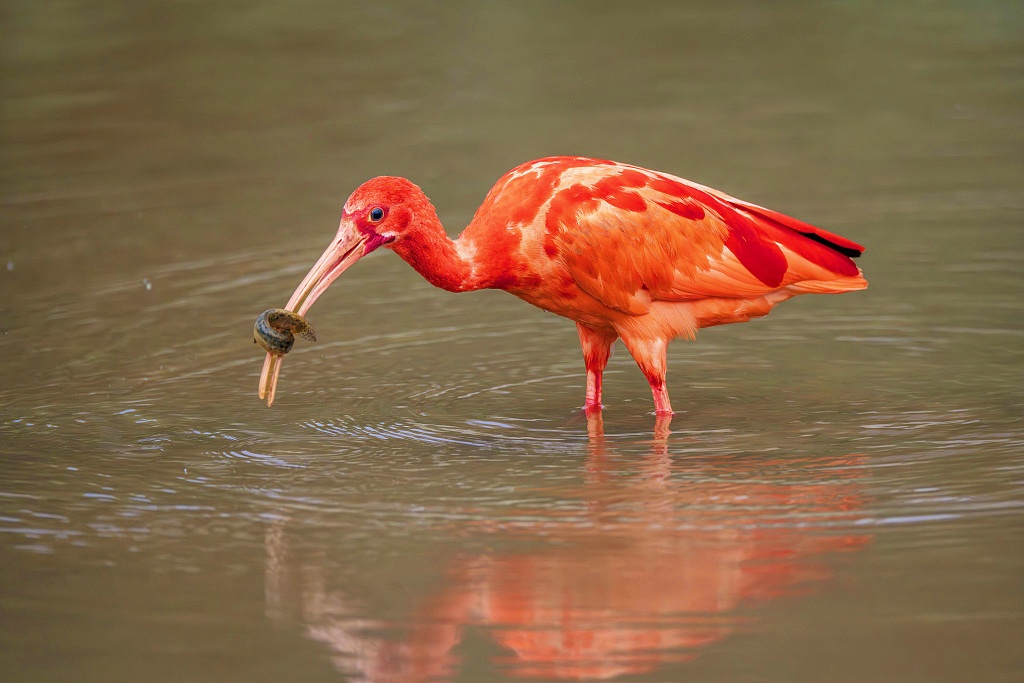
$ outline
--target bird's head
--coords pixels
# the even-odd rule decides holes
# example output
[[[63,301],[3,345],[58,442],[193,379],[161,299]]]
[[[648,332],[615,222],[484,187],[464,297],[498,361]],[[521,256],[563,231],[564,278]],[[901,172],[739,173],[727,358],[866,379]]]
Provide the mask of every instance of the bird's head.
[[[367,181],[355,190],[345,203],[336,236],[294,292],[285,308],[303,316],[323,292],[347,269],[362,257],[383,246],[390,246],[403,240],[411,226],[416,224],[417,215],[433,209],[420,188],[405,178],[382,176]]]

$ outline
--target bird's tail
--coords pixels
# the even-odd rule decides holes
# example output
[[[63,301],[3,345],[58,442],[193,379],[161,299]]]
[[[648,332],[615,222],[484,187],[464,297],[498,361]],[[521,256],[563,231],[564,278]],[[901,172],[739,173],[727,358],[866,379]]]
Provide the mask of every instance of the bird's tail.
[[[837,278],[832,280],[807,280],[799,281],[789,285],[786,289],[796,293],[836,294],[867,289],[868,283],[861,273],[857,275]]]

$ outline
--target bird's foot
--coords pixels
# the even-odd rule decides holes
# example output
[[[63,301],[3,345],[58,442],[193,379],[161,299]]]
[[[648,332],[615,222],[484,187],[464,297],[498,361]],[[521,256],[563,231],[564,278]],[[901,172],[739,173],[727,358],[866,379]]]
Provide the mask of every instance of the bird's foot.
[[[666,440],[672,432],[670,428],[673,416],[673,413],[667,414],[657,414],[654,429],[654,438],[657,440]]]

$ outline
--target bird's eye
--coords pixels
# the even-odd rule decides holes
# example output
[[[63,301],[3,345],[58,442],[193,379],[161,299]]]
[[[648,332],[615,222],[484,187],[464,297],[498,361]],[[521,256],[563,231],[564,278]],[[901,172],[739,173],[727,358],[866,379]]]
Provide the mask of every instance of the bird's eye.
[[[384,216],[384,211],[381,207],[376,207],[371,209],[368,215],[369,216],[369,220],[376,223],[382,220]]]

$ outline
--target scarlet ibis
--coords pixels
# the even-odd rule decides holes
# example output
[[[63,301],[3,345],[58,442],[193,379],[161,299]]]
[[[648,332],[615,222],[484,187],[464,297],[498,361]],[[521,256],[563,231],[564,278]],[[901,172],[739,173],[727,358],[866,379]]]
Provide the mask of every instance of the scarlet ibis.
[[[602,376],[616,339],[621,339],[650,384],[657,415],[673,414],[666,384],[666,352],[669,340],[679,337],[694,338],[698,329],[765,316],[776,304],[802,293],[842,293],[866,288],[867,282],[853,260],[864,248],[849,239],[679,177],[622,163],[589,158],[560,156],[540,159],[515,167],[496,182],[462,234],[453,241],[446,234],[432,204],[419,187],[402,177],[376,177],[360,185],[345,202],[337,235],[294,292],[285,307],[302,317],[334,280],[359,259],[382,246],[393,250],[433,285],[455,293],[489,288],[505,290],[529,303],[576,322],[586,370],[585,410],[590,414],[602,409]],[[273,404],[282,356],[268,353],[260,376],[259,397]]]

